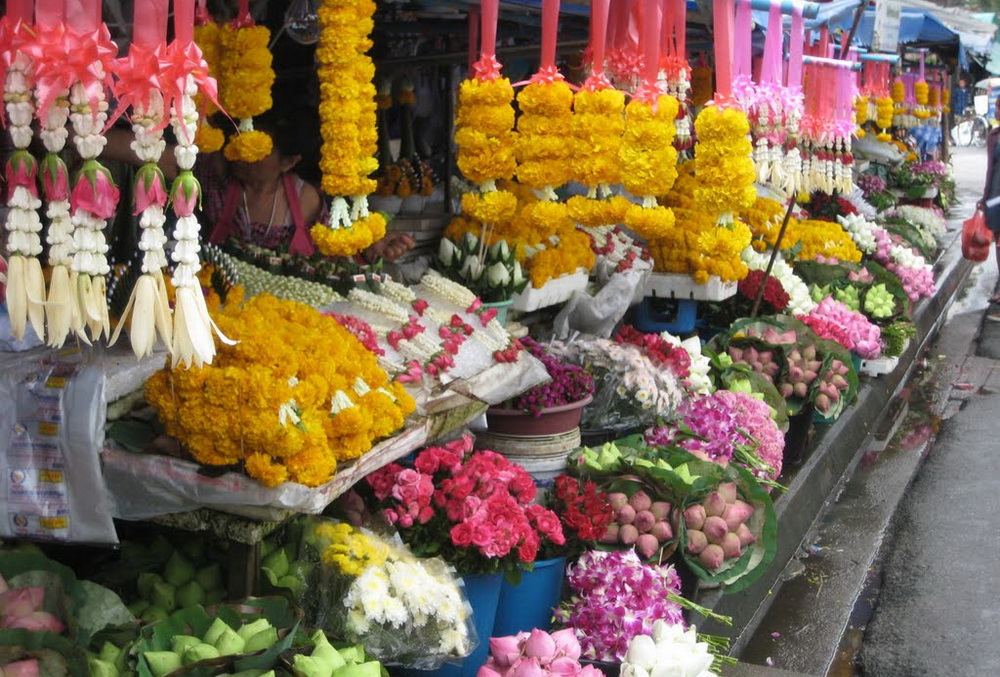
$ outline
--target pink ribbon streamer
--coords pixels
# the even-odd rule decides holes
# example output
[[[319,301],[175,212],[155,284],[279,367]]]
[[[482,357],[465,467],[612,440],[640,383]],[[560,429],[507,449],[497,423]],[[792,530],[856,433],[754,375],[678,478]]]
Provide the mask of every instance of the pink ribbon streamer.
[[[540,66],[538,70],[531,78],[529,82],[534,83],[551,83],[560,81],[564,79],[555,64],[556,41],[558,31],[560,0],[542,0],[542,24]]]
[[[98,105],[109,82],[117,49],[106,26],[99,22],[97,28],[89,32],[79,33],[69,26],[60,25],[50,30],[38,31],[35,39],[24,47],[36,63],[36,116],[43,120],[56,98],[76,82],[82,83],[94,115],[98,113]],[[74,23],[81,26],[92,22],[78,19]]]
[[[751,77],[752,50],[752,15],[750,0],[737,0],[735,19],[735,30],[733,48],[733,75]]]
[[[591,7],[591,23],[590,46],[592,65],[590,74],[582,87],[584,90],[594,91],[611,88],[611,84],[604,72],[605,50],[608,28],[610,0],[593,0]]]
[[[782,84],[781,72],[783,39],[782,24],[782,17],[780,5],[772,4],[769,11],[768,26],[758,81],[761,85],[778,86]]]
[[[790,88],[802,86],[802,64],[803,48],[805,40],[804,31],[804,22],[802,14],[802,7],[800,3],[794,3],[789,40],[789,56],[786,80],[786,86]]]
[[[725,104],[731,97],[732,92],[734,35],[733,34],[733,0],[713,0],[713,10],[714,46],[716,69],[716,77],[717,103]]]
[[[498,15],[498,0],[481,0],[481,36],[480,59],[472,66],[477,78],[482,81],[491,81],[500,77],[501,66],[496,57],[496,39]]]

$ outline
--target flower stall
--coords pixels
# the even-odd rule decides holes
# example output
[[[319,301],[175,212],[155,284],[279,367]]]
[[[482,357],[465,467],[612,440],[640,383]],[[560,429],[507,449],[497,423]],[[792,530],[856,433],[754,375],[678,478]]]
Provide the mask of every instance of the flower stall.
[[[716,0],[710,28],[680,0],[592,1],[584,10],[545,0],[528,19],[496,2],[414,13],[370,0],[323,0],[314,15],[232,2],[150,0],[105,24],[98,0],[8,0],[0,26],[6,134],[3,304],[0,316],[0,462],[7,519],[0,521],[0,675],[330,677],[470,677],[674,673],[711,677],[737,658],[729,655],[873,423],[886,410],[967,273],[947,223],[955,185],[933,149],[948,89],[938,72],[856,52],[823,26],[807,42],[803,22],[813,3]],[[283,167],[259,206],[253,172],[270,165]],[[688,38],[712,41],[714,51],[692,60]],[[757,40],[759,9],[773,29]],[[214,162],[233,174],[220,190]],[[306,144],[287,146],[291,130],[306,134]]]

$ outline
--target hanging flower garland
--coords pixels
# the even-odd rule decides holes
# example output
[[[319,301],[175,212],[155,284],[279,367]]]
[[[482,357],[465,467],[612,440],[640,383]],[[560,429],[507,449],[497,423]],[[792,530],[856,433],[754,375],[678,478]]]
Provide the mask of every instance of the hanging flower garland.
[[[195,42],[201,50],[203,58],[211,74],[221,73],[222,51],[220,27],[208,13],[204,2],[199,2],[196,12],[194,34]],[[210,99],[199,94],[196,98],[201,115],[195,142],[201,152],[212,153],[221,150],[226,140],[223,131],[210,124],[209,117],[219,110]]]
[[[9,209],[5,225],[8,235],[6,247],[10,256],[7,266],[6,300],[12,333],[18,340],[22,339],[29,321],[38,337],[44,339],[45,333],[44,307],[45,285],[38,256],[42,253],[40,234],[42,227],[37,211],[41,206],[37,184],[37,162],[28,150],[33,135],[31,123],[35,110],[32,94],[35,72],[35,63],[24,48],[29,39],[28,26],[21,20],[29,17],[5,17],[6,48],[2,59],[6,67],[3,84],[6,115],[14,151],[6,163],[5,174],[7,185],[6,202]]]
[[[752,158],[752,147],[749,137],[749,122],[745,113],[736,108],[715,105],[704,108],[695,120],[696,139],[695,170],[698,186],[694,191],[694,197],[700,207],[717,219],[723,225],[734,223],[734,213],[752,206],[756,198],[755,180],[756,172]]]
[[[68,336],[72,325],[72,291],[70,285],[70,270],[72,263],[72,243],[73,227],[70,215],[69,170],[59,154],[64,148],[69,133],[66,127],[69,115],[68,89],[64,91],[47,110],[39,135],[47,152],[41,163],[40,171],[49,221],[46,240],[49,245],[48,261],[51,271],[45,310],[47,329],[47,342],[50,347],[61,347]]]
[[[315,223],[310,232],[319,250],[327,256],[351,256],[384,237],[386,222],[380,213],[369,213],[367,196],[375,191],[377,183],[370,176],[378,169],[375,88],[373,83],[374,67],[367,53],[372,44],[369,35],[373,27],[375,4],[372,0],[324,0],[319,10],[319,23],[322,28],[316,52],[321,95],[320,108],[322,146],[320,165],[323,175],[321,184],[324,192],[334,198],[327,223]],[[353,197],[353,205],[348,205],[347,196]]]
[[[268,134],[253,128],[253,117],[268,111],[272,105],[271,90],[275,76],[272,66],[272,56],[268,46],[271,34],[267,27],[255,25],[249,13],[249,0],[241,0],[238,14],[234,20],[219,29],[219,97],[223,109],[238,122],[239,133],[230,138],[223,151],[228,160],[252,163],[261,160],[272,152],[273,142]]]

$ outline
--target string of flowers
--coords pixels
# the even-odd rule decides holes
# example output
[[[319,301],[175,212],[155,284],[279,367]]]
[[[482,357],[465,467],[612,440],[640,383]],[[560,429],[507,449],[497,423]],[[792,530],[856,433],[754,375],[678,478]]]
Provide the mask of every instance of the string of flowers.
[[[749,122],[746,115],[739,109],[715,105],[705,107],[694,121],[697,140],[695,154],[695,175],[698,185],[694,191],[694,198],[701,208],[717,219],[720,226],[733,224],[734,213],[752,205],[756,198],[755,182],[756,172],[752,158],[752,146],[749,140]]]
[[[68,168],[59,154],[64,148],[69,133],[66,127],[69,114],[68,90],[64,90],[53,102],[45,115],[39,135],[47,152],[41,163],[40,171],[47,208],[46,215],[50,219],[45,241],[49,244],[49,263],[51,271],[45,310],[47,329],[47,342],[50,347],[61,347],[70,333],[72,321],[72,293],[70,285],[70,268],[72,264],[72,241],[73,227],[70,215],[70,200]]]
[[[223,149],[227,160],[251,163],[261,160],[272,152],[273,142],[268,133],[253,129],[253,118],[269,110],[272,105],[271,89],[275,76],[272,66],[272,56],[269,49],[270,31],[266,26],[255,25],[249,13],[249,0],[241,0],[239,10],[235,19],[219,29],[219,98],[223,109],[238,122],[239,133],[230,138]]]
[[[3,57],[6,67],[3,84],[6,116],[14,151],[6,162],[5,175],[7,185],[6,202],[9,209],[4,227],[8,233],[6,247],[9,257],[6,273],[6,300],[13,336],[19,340],[23,338],[29,321],[38,338],[45,338],[45,286],[38,257],[42,252],[40,233],[42,226],[37,211],[41,206],[37,185],[37,162],[28,150],[33,135],[31,123],[35,110],[32,94],[35,64],[23,47],[28,39],[27,26],[19,22],[11,26],[5,18],[4,26],[8,42]]]
[[[310,231],[314,241],[321,252],[329,256],[351,256],[384,237],[386,223],[381,213],[369,213],[367,196],[375,190],[377,183],[368,177],[378,169],[375,88],[373,83],[374,67],[367,53],[372,44],[369,36],[374,24],[375,3],[371,0],[324,0],[318,12],[321,31],[316,53],[321,99],[319,107],[322,139],[320,167],[323,173],[321,185],[325,193],[334,197],[327,223],[316,223]],[[349,207],[347,197],[353,198]]]
[[[666,233],[673,227],[675,220],[672,210],[657,203],[656,197],[668,193],[677,177],[677,151],[672,142],[676,134],[675,121],[679,106],[677,99],[671,96],[649,92],[642,96],[640,91],[626,107],[625,128],[619,151],[622,184],[631,194],[641,198],[642,204],[630,206],[625,215],[625,225],[647,239],[653,239]]]
[[[201,51],[209,72],[213,74],[222,74],[222,58],[221,29],[208,12],[203,3],[199,2],[196,11],[194,33],[195,42]],[[200,94],[195,98],[202,113],[195,141],[201,152],[212,153],[222,149],[225,139],[223,132],[210,124],[209,117],[219,110],[210,98]]]

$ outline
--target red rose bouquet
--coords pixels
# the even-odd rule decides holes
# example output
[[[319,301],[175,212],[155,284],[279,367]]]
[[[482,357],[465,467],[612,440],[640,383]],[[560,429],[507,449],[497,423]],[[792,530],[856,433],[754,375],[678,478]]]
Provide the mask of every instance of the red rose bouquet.
[[[515,573],[518,567],[530,568],[544,544],[564,545],[565,538],[559,517],[553,511],[532,503],[537,493],[533,480],[522,467],[493,451],[473,451],[471,437],[465,437],[443,446],[426,448],[417,455],[411,467],[393,463],[369,475],[366,480],[373,493],[377,508],[388,521],[396,526],[404,542],[419,556],[441,556],[463,574],[496,572]]]
[[[607,495],[593,480],[586,480],[563,474],[556,477],[553,489],[547,496],[546,505],[557,514],[561,522],[565,540],[562,545],[550,544],[544,548],[544,558],[563,556],[574,557],[591,548],[605,533],[609,524],[615,520],[615,512]]]

